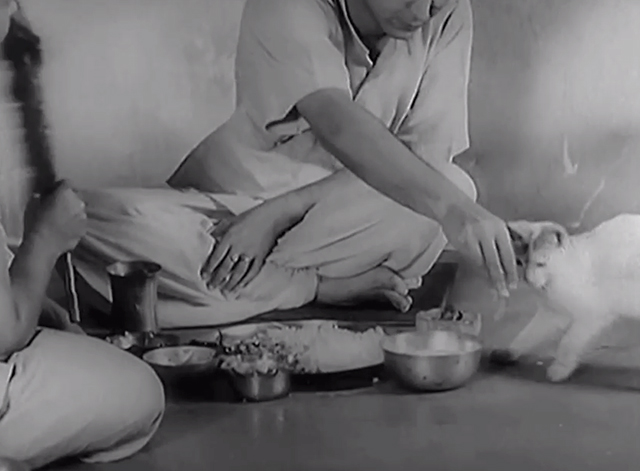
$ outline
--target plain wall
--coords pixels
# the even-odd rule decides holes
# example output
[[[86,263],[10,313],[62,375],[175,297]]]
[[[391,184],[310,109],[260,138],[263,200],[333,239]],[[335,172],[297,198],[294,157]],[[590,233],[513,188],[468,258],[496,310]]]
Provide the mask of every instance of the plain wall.
[[[459,159],[478,181],[481,200],[503,217],[550,218],[577,228],[586,228],[618,212],[639,209],[640,152],[640,27],[640,3],[636,0],[474,0],[475,31],[470,100],[471,150]],[[198,139],[223,122],[233,108],[233,55],[243,0],[22,0],[26,11],[45,44],[46,64],[43,81],[60,174],[79,186],[154,185],[161,184]],[[0,197],[3,220],[11,232],[17,231],[20,178],[10,171],[20,166],[20,135],[13,108],[7,100],[0,114],[1,172]]]
[[[474,0],[475,38],[470,91],[470,114],[472,149],[464,158],[480,186],[481,200],[500,215],[510,218],[550,218],[576,229],[586,229],[620,212],[640,211],[640,56],[637,51],[640,43],[640,2],[633,0]]]

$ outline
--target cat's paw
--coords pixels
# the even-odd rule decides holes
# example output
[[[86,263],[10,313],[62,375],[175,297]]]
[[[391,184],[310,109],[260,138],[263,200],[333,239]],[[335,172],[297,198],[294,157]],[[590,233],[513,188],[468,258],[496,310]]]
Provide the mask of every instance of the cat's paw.
[[[547,368],[547,377],[550,381],[555,383],[565,381],[572,375],[576,368],[575,366],[568,366],[555,361]]]
[[[499,366],[512,366],[517,364],[520,356],[516,352],[506,349],[498,349],[492,351],[489,356],[489,359],[492,364]]]

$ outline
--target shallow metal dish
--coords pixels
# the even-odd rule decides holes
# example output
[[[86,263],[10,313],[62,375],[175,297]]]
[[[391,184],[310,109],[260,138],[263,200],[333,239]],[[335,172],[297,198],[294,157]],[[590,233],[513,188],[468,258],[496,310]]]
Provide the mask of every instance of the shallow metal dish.
[[[400,384],[412,390],[421,391],[445,391],[459,388],[466,384],[479,369],[482,352],[482,344],[472,336],[449,330],[434,330],[427,332],[409,332],[388,336],[383,343],[383,347],[385,358],[385,366]],[[448,344],[446,349],[438,350],[433,346],[437,343]]]
[[[278,370],[272,373],[255,373],[244,375],[233,372],[230,373],[234,388],[243,399],[253,402],[260,402],[273,400],[285,397],[289,395],[291,390],[291,384],[290,373],[285,370]]]
[[[306,326],[315,326],[319,327],[326,324],[333,325],[341,329],[348,330],[354,332],[364,332],[372,328],[378,327],[375,323],[361,323],[345,321],[327,320],[313,320],[290,321],[276,322],[259,322],[235,326],[232,328],[226,328],[221,330],[222,344],[226,343],[225,339],[232,341],[247,337],[261,330],[267,330],[280,327],[292,327],[302,328]],[[322,375],[364,370],[383,364],[382,358],[377,362],[370,362],[348,367],[329,369],[316,372],[310,372],[294,369],[293,375]]]
[[[316,319],[312,320],[258,321],[218,328],[204,329],[182,333],[183,341],[195,345],[207,346],[222,351],[227,342],[251,335],[259,330],[275,326],[302,327],[306,325],[320,325],[324,323],[334,324],[341,328],[357,332],[363,332],[369,329],[379,326],[388,334],[405,331],[414,325],[409,326],[404,323],[400,325],[374,322],[363,322],[323,319]],[[365,364],[355,368],[346,368],[329,371],[317,372],[311,372],[291,371],[291,377],[293,391],[340,391],[370,387],[384,375],[384,362],[382,361],[371,364]]]
[[[159,348],[176,346],[180,344],[180,340],[178,336],[166,333],[157,333],[153,334],[144,332],[136,332],[122,335],[117,334],[107,336],[104,340],[121,349],[137,356],[142,356],[147,351]]]
[[[214,373],[217,366],[216,351],[210,348],[201,346],[175,346],[154,349],[147,352],[142,355],[142,359],[149,364],[157,372],[161,379],[168,381],[173,381],[181,379],[192,379],[196,377],[207,377]]]

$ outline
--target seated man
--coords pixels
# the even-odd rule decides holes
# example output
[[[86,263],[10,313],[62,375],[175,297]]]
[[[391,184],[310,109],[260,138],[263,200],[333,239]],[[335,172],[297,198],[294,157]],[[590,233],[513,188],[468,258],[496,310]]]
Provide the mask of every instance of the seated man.
[[[27,208],[22,241],[14,254],[8,250],[4,227],[0,223],[0,471],[22,471],[43,466],[62,458],[76,457],[89,462],[106,462],[128,457],[142,448],[155,433],[162,419],[164,410],[164,395],[161,383],[151,368],[143,362],[103,341],[79,334],[80,329],[71,325],[68,314],[45,296],[57,258],[73,249],[86,230],[86,216],[84,204],[66,184],[62,183],[45,198],[32,200]],[[1,1],[0,6],[0,40],[5,39],[11,19],[23,21],[14,1]],[[23,175],[20,170],[18,175],[2,174],[0,185]],[[39,327],[40,322],[61,330]]]
[[[315,300],[339,305],[381,295],[403,312],[411,307],[409,292],[430,269],[448,242],[487,270],[502,295],[517,279],[515,261],[505,223],[475,202],[476,190],[472,180],[451,159],[468,148],[467,99],[472,33],[470,0],[247,0],[241,23],[236,62],[237,108],[228,121],[209,135],[190,153],[167,183],[174,188],[86,190],[82,196],[87,205],[88,233],[75,252],[80,273],[90,285],[108,299],[109,287],[105,266],[117,260],[150,259],[164,266],[159,285],[159,322],[162,327],[192,326],[237,321],[275,309],[295,308]]]
[[[38,321],[44,308],[48,324],[64,328],[70,326],[67,313],[44,296],[56,261],[60,255],[72,249],[84,233],[86,218],[83,204],[69,187],[63,185],[40,204],[31,227],[25,227],[24,238],[14,257],[7,247],[5,232],[0,224],[1,263],[0,276],[0,471],[26,470],[43,466],[59,459],[76,456],[88,462],[105,462],[125,458],[140,450],[155,433],[163,416],[164,396],[162,385],[153,371],[143,362],[103,341],[80,334],[38,327]]]

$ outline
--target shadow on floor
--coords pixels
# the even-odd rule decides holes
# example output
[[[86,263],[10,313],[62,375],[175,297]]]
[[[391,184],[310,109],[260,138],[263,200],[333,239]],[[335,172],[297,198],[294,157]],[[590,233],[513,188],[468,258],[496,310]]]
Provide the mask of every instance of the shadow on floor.
[[[583,363],[567,382],[556,386],[569,387],[575,387],[594,391],[611,392],[615,391],[624,392],[640,392],[640,378],[637,367],[640,362],[640,350],[632,349],[621,351],[603,349],[594,353],[595,359],[585,359]],[[498,366],[485,361],[484,370],[489,373],[498,375],[521,381],[543,384],[549,384],[546,375],[546,369],[551,362],[550,358],[543,358],[530,356],[522,358],[517,364],[507,366],[503,365]]]

